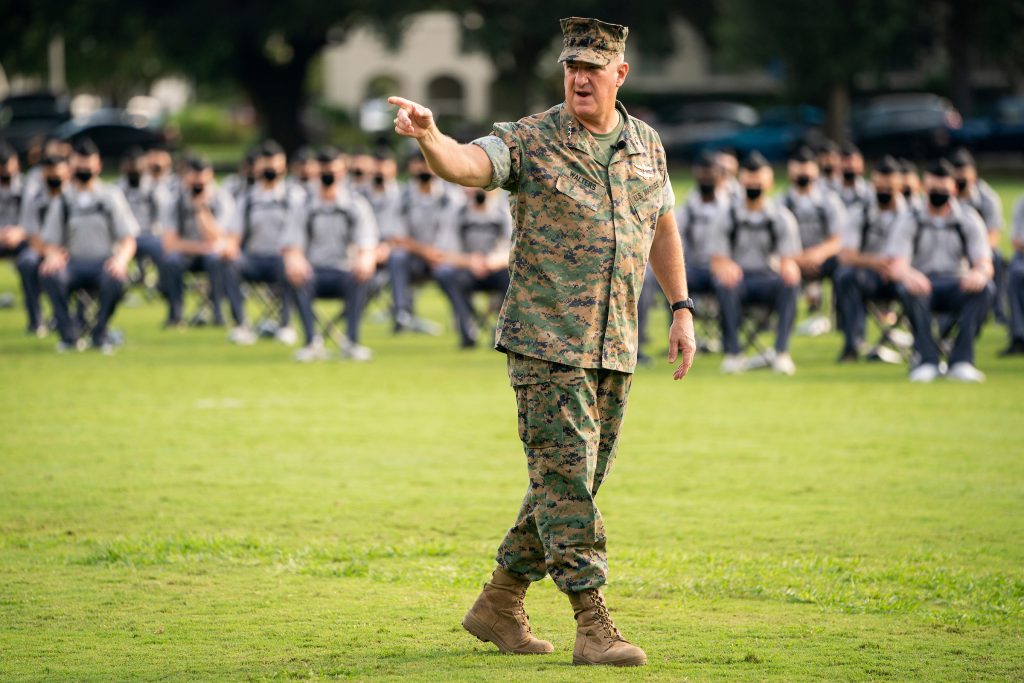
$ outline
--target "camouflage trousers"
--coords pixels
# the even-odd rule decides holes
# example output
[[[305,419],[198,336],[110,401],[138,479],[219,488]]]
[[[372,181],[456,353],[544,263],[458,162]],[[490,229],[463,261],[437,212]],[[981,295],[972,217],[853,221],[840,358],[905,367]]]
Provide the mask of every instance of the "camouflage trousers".
[[[607,575],[606,535],[601,516],[594,500],[614,461],[618,435],[625,410],[632,375],[615,371],[577,368],[510,353],[507,360],[509,376],[517,398],[519,434],[527,457],[529,485],[517,518],[497,552],[498,565],[535,581],[549,574],[563,592],[573,592],[603,586]]]

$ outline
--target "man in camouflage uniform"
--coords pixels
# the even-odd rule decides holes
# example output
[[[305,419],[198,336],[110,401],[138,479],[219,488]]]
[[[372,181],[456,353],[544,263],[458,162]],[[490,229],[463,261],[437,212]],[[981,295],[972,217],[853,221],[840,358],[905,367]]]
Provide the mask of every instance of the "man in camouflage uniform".
[[[662,142],[651,128],[630,116],[615,97],[629,70],[623,54],[628,29],[590,19],[573,18],[562,20],[565,103],[515,122],[495,124],[492,134],[463,146],[439,133],[429,109],[397,97],[389,100],[400,107],[395,123],[397,133],[416,138],[429,164],[441,176],[461,185],[509,190],[514,226],[510,262],[510,286],[499,316],[495,347],[507,354],[508,371],[518,402],[519,433],[526,452],[530,483],[520,513],[497,552],[498,567],[462,623],[469,632],[509,653],[549,653],[553,646],[532,636],[522,604],[528,585],[548,574],[570,599],[577,622],[574,664],[640,665],[647,662],[644,651],[626,641],[616,629],[600,594],[607,574],[605,530],[594,499],[612,464],[637,354],[637,305],[648,259],[663,291],[675,305],[669,337],[669,362],[683,357],[673,376],[681,380],[691,364],[695,348],[681,244],[672,211],[673,200]]]

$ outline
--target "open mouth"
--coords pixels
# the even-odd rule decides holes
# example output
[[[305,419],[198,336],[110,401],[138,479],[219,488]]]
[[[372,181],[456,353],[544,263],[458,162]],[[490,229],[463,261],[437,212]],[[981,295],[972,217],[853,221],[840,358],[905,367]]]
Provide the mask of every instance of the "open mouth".
[[[591,96],[591,93],[577,90],[575,93],[576,97],[583,99],[587,98]]]

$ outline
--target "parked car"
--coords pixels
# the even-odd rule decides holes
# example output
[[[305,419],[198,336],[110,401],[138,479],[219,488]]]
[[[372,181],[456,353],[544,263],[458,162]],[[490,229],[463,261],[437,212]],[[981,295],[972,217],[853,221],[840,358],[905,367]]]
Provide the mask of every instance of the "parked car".
[[[733,148],[741,158],[755,150],[759,151],[770,161],[782,161],[788,158],[789,154],[802,145],[818,146],[824,139],[824,112],[819,108],[808,105],[780,106],[768,108],[763,112],[757,125],[743,128],[731,133],[708,141],[697,150],[715,150],[727,148]]]
[[[1024,152],[1024,96],[1012,96],[999,99],[989,115],[966,119],[962,128],[954,133],[953,139],[956,145],[963,145],[980,152]]]
[[[50,133],[55,127],[70,119],[68,99],[46,91],[9,96],[0,103],[0,136],[13,146],[20,154],[24,154],[33,138]]]
[[[962,117],[946,98],[931,94],[900,94],[878,97],[869,101],[867,105],[854,113],[852,129],[853,139],[867,157],[877,157],[887,154],[912,158],[927,158],[945,154],[952,144],[953,134],[963,126]]]
[[[86,117],[69,120],[54,130],[54,134],[72,143],[82,138],[88,137],[97,145],[104,160],[118,160],[130,149],[134,147],[148,149],[168,144],[168,135],[158,120],[116,109],[99,109]]]
[[[658,115],[658,122],[655,127],[658,131],[667,155],[670,159],[689,160],[709,142],[757,124],[759,120],[757,112],[754,108],[744,104],[732,102],[699,102],[661,110]]]

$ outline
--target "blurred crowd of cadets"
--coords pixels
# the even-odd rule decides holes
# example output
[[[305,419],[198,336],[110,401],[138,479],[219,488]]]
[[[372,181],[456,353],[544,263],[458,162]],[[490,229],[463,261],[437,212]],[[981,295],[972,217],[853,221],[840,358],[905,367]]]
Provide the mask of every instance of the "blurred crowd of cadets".
[[[111,354],[123,340],[108,324],[128,287],[148,287],[166,301],[168,329],[203,323],[228,327],[223,310],[226,298],[231,319],[228,340],[246,346],[266,335],[292,347],[300,343],[291,315],[297,312],[303,337],[294,358],[307,363],[337,354],[361,362],[373,356],[360,342],[360,322],[367,308],[388,320],[395,333],[439,334],[443,326],[415,314],[416,288],[436,281],[450,303],[459,347],[472,348],[492,323],[509,284],[508,263],[513,227],[505,192],[461,189],[436,177],[420,155],[404,160],[408,180],[399,181],[399,163],[388,152],[347,154],[335,149],[301,149],[289,160],[271,139],[248,151],[235,172],[218,183],[208,162],[185,153],[176,163],[167,149],[131,150],[121,162],[117,182],[103,183],[98,149],[86,139],[73,145],[51,138],[34,150],[23,174],[14,150],[0,142],[0,250],[15,261],[21,280],[29,334],[44,338],[56,330],[59,353],[94,347]],[[863,359],[908,363],[911,381],[929,382],[939,377],[976,382],[985,379],[974,363],[974,341],[989,316],[1009,329],[1005,355],[1024,354],[1024,196],[1013,209],[1013,258],[1001,252],[1002,208],[998,195],[979,177],[971,154],[961,149],[921,171],[910,161],[885,157],[868,170],[857,148],[827,143],[816,149],[798,148],[787,162],[788,190],[773,197],[774,173],[757,152],[742,160],[727,151],[703,153],[694,165],[695,188],[677,202],[676,219],[685,247],[690,294],[697,300],[698,343],[704,351],[723,352],[722,372],[739,373],[762,366],[789,375],[797,369],[788,349],[791,333],[818,335],[841,331],[840,363]],[[662,297],[650,272],[639,300],[641,363],[646,363],[649,313]],[[339,299],[337,316],[318,314],[317,299]],[[810,315],[796,328],[799,297],[806,297]],[[250,322],[245,300],[253,301],[260,315]],[[775,331],[774,345],[760,342],[760,334]],[[869,332],[868,319],[881,330],[877,341]],[[50,302],[50,316],[42,314],[43,293]]]

